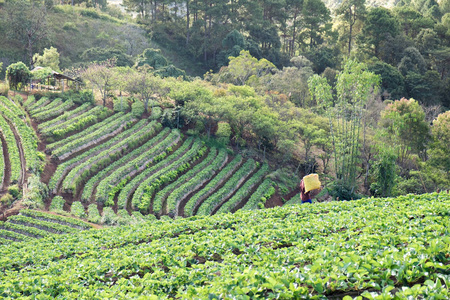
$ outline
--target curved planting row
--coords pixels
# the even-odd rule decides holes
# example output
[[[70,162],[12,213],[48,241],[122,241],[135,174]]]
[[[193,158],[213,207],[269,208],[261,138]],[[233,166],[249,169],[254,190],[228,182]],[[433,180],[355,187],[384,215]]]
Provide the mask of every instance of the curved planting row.
[[[5,182],[6,166],[7,163],[6,158],[3,152],[3,148],[4,146],[7,147],[6,142],[3,142],[3,138],[1,130],[1,126],[0,129],[0,189],[2,189],[6,188],[5,184],[10,184]]]
[[[242,156],[238,155],[228,164],[213,178],[211,180],[206,186],[191,197],[186,204],[184,210],[184,216],[194,216],[196,209],[203,201],[205,199],[211,195],[218,187],[228,180],[228,179],[233,173],[240,165],[242,161]]]
[[[275,192],[276,191],[273,185],[273,183],[271,179],[265,179],[261,185],[259,185],[258,189],[253,193],[247,202],[243,207],[242,209],[245,210],[251,210],[264,208],[264,204]]]
[[[167,205],[166,200],[169,195],[172,191],[188,181],[194,180],[195,175],[202,171],[207,166],[212,163],[217,156],[218,152],[216,148],[211,148],[206,158],[201,162],[187,172],[172,183],[168,185],[164,188],[157,192],[154,198],[153,209],[154,213],[160,215],[167,214]]]
[[[32,114],[32,117],[38,121],[41,121],[53,118],[62,114],[67,111],[74,106],[74,103],[70,100],[63,102],[61,100],[60,104],[52,108],[49,108],[45,109],[38,113]]]
[[[29,95],[27,99],[23,104],[24,107],[27,108],[29,107],[36,102],[36,100],[34,96],[35,95]]]
[[[49,188],[56,194],[58,191],[59,184],[63,181],[66,175],[74,168],[78,165],[101,153],[105,153],[109,148],[134,134],[143,126],[145,125],[145,121],[143,120],[129,129],[119,134],[106,142],[96,146],[88,151],[65,162],[59,165],[58,166],[56,171],[52,177],[49,184]]]
[[[9,125],[2,115],[0,115],[0,129],[5,140],[7,149],[9,156],[11,172],[10,180],[12,184],[18,182],[21,174],[21,164],[19,150],[17,146],[15,138],[13,133]]]
[[[2,106],[0,106],[0,110],[3,115],[9,120],[16,131],[19,139],[17,142],[21,144],[26,164],[26,169],[30,171],[35,172],[39,171],[41,167],[41,160],[38,154],[37,148],[38,144],[38,139],[36,134],[32,127],[26,122],[13,113],[6,109]]]
[[[41,107],[46,106],[49,102],[50,104],[50,99],[46,98],[48,97],[43,97],[38,100],[39,101],[34,101],[28,105],[27,104],[28,100],[26,103],[25,101],[25,105],[28,111],[32,111]]]
[[[170,193],[167,197],[167,203],[165,213],[177,216],[179,211],[179,206],[191,193],[195,192],[216,174],[216,172],[223,168],[223,166],[227,163],[228,157],[227,153],[225,149],[221,149],[216,156],[213,161],[208,164],[203,168],[193,172],[190,179],[182,184],[175,187],[169,191]]]
[[[38,114],[43,113],[41,112],[46,112],[50,111],[56,107],[62,104],[63,102],[61,98],[58,98],[50,102],[46,105],[37,107],[33,109],[29,109],[28,111],[30,116],[33,117]]]
[[[184,155],[177,160],[161,169],[158,172],[152,173],[138,187],[133,195],[132,202],[134,208],[138,208],[142,212],[152,211],[151,202],[153,194],[160,189],[163,185],[176,179],[179,174],[189,169],[191,163],[192,163],[201,157],[206,153],[207,149],[203,142],[196,140],[190,148]],[[156,208],[160,210],[160,207]]]
[[[45,122],[38,125],[38,130],[50,129],[56,126],[74,118],[88,111],[88,110],[92,108],[92,106],[88,103],[86,103],[82,105],[73,110],[64,112],[63,114],[58,117]]]
[[[259,166],[253,159],[249,159],[238,169],[224,185],[223,187],[216,191],[201,204],[198,209],[197,215],[209,215],[213,213],[216,206],[219,206],[231,196],[254,170]]]
[[[21,109],[19,105],[13,101],[12,101],[7,98],[3,96],[0,96],[0,103],[4,106],[15,116],[20,118],[24,118],[25,116],[25,112]],[[17,97],[20,97],[18,94]]]
[[[53,126],[49,128],[45,128],[41,130],[41,134],[46,137],[48,141],[58,140],[69,134],[81,129],[83,129],[93,124],[110,116],[112,112],[108,108],[97,106],[90,110],[60,124]]]
[[[87,130],[81,132],[79,138],[68,140],[64,138],[65,143],[61,146],[52,151],[52,155],[60,160],[64,160],[73,154],[86,149],[94,145],[98,144],[107,139],[116,135],[123,130],[129,127],[136,121],[131,114],[122,115],[124,113],[120,113],[115,115],[108,118],[102,122],[103,126],[99,127],[95,126],[96,130],[90,132]]]
[[[221,213],[232,212],[236,210],[241,202],[242,202],[251,195],[252,190],[262,181],[264,177],[267,173],[269,169],[268,165],[264,164],[258,171],[241,186],[231,198],[220,206],[216,207],[214,213]]]
[[[107,151],[107,156],[103,153],[98,154],[79,164],[71,170],[64,180],[63,183],[63,191],[75,194],[80,183],[88,177],[102,169],[108,164],[119,158],[124,154],[143,144],[157,132],[161,129],[161,124],[154,122],[145,125],[146,121],[144,120],[137,124],[137,130],[134,134],[112,146]]]
[[[98,185],[95,197],[96,201],[112,206],[115,194],[119,191],[115,187],[124,185],[131,177],[145,169],[148,165],[152,163],[168,148],[178,143],[180,138],[180,134],[178,130],[172,130],[167,136],[168,129],[164,130],[157,136],[146,144],[137,149],[122,161],[118,161],[117,167],[113,166],[112,167],[113,172],[107,176],[101,179]],[[90,195],[89,190],[86,194]],[[83,198],[86,199],[87,195]]]

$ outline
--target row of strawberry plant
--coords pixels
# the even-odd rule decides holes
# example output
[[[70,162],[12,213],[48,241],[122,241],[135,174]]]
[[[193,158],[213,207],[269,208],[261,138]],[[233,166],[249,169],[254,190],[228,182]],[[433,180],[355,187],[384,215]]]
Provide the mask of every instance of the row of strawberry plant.
[[[15,224],[10,222],[0,222],[0,229],[2,229],[15,232],[33,238],[40,238],[45,237],[51,235],[51,233],[47,231],[19,224]]]
[[[21,118],[25,117],[25,113],[20,107],[20,106],[9,99],[3,96],[0,96],[0,104],[7,108],[14,116]]]
[[[7,109],[6,110],[4,106],[0,106],[0,110],[7,119],[11,121],[12,124],[15,128],[19,136],[19,141],[23,147],[26,165],[27,170],[34,172],[41,171],[41,160],[37,150],[38,140],[35,132],[31,126],[26,122],[20,118],[14,113]]]
[[[63,114],[63,113],[67,111],[74,106],[74,102],[71,100],[67,100],[60,105],[49,110],[45,110],[41,112],[34,115],[33,114],[33,118],[40,122],[45,121],[43,120],[51,119]]]
[[[24,209],[20,211],[20,213],[25,216],[48,222],[51,222],[83,230],[92,228],[92,226],[82,221],[73,218],[56,215],[34,210]]]
[[[32,111],[38,108],[45,106],[49,103],[50,103],[50,99],[46,98],[48,97],[43,97],[36,101],[31,104],[32,105],[27,106],[28,111]]]
[[[450,295],[449,286],[450,257],[446,254],[450,246],[449,227],[450,196],[445,193],[419,196],[411,195],[397,198],[377,199],[372,198],[345,202],[331,202],[306,207],[301,205],[257,211],[240,211],[235,214],[224,214],[171,221],[156,221],[72,235],[58,236],[31,243],[23,243],[18,247],[0,247],[0,297],[19,298],[29,295],[44,298],[84,298],[95,299],[148,297],[152,294],[161,298],[206,299],[220,295],[224,298],[255,298],[322,299],[360,295],[368,299],[448,299]]]
[[[216,148],[211,148],[206,158],[201,162],[187,172],[176,180],[159,191],[156,194],[153,201],[154,202],[153,207],[155,214],[160,215],[167,214],[167,209],[168,203],[166,202],[167,198],[171,192],[188,181],[192,182],[195,180],[195,176],[213,162],[217,156],[218,152]],[[161,209],[156,208],[159,206]]]
[[[27,108],[29,107],[36,102],[36,100],[34,96],[35,95],[29,95],[27,99],[23,104],[24,107]]]
[[[53,119],[42,123],[38,125],[38,130],[50,129],[56,126],[74,118],[86,112],[92,108],[92,106],[88,103],[86,103],[82,105],[73,110],[64,112],[64,113],[56,118]]]
[[[142,126],[142,121],[139,126],[135,125],[131,128],[119,134],[106,142],[99,145],[71,159],[66,161],[58,166],[54,174],[50,180],[49,185],[49,189],[55,194],[58,192],[57,189],[59,185],[64,179],[68,172],[81,163],[85,162],[90,158],[104,152],[108,149],[115,144],[128,137],[132,135]]]
[[[233,212],[244,199],[250,196],[250,194],[254,187],[258,185],[262,181],[264,177],[268,172],[269,168],[267,164],[263,164],[263,166],[250,178],[238,189],[234,195],[221,206],[217,209],[216,213],[220,213]]]
[[[121,116],[119,115],[111,122],[106,127],[100,128],[93,132],[89,134],[83,131],[85,134],[84,136],[72,141],[68,142],[62,146],[52,151],[52,155],[60,160],[63,160],[67,158],[71,155],[100,143],[105,140],[116,135],[123,130],[129,128],[136,121],[131,114],[127,114]]]
[[[0,116],[0,129],[5,139],[7,148],[9,155],[11,174],[10,181],[11,179],[11,183],[15,183],[19,180],[21,173],[21,165],[19,152],[14,135],[9,125],[5,119],[1,114]]]
[[[153,160],[154,165],[149,167],[145,169],[140,173],[132,179],[130,178],[124,178],[124,180],[115,187],[113,189],[110,193],[111,196],[114,197],[115,193],[119,193],[118,198],[118,207],[127,209],[128,200],[139,185],[142,182],[148,177],[169,165],[182,156],[186,152],[188,151],[192,142],[192,139],[188,139],[175,151],[169,155],[170,152],[172,152],[172,147],[167,148],[164,152],[162,152],[156,156]],[[137,208],[138,202],[133,208]]]
[[[69,144],[83,138],[88,135],[98,130],[106,128],[111,124],[115,122],[116,119],[120,119],[123,117],[124,113],[120,112],[109,117],[104,120],[93,125],[76,134],[71,135],[61,140],[54,142],[50,144],[47,144],[46,149],[50,150],[48,151],[53,151],[57,149],[65,147],[65,145]]]
[[[0,238],[2,238],[8,240],[8,243],[12,242],[29,241],[30,239],[29,237],[19,233],[13,232],[15,231],[10,231],[2,229],[0,229]]]
[[[189,195],[201,188],[207,181],[214,177],[217,172],[222,169],[227,162],[228,158],[227,151],[224,149],[220,149],[217,156],[216,156],[213,161],[203,168],[198,170],[192,175],[192,179],[172,189],[167,197],[166,214],[171,214],[175,216],[179,215],[179,206],[184,199]]]
[[[119,158],[128,152],[143,144],[162,128],[161,123],[152,122],[144,126],[146,120],[143,120],[141,127],[136,133],[114,145],[107,150],[108,154],[107,156],[102,153],[97,155],[78,165],[69,172],[63,182],[63,188],[65,192],[71,192],[75,195],[79,186],[85,179],[103,169],[107,165]]]
[[[37,107],[34,109],[29,109],[28,111],[30,116],[33,117],[38,114],[40,113],[49,111],[62,104],[63,102],[61,98],[58,98],[48,103],[47,105],[43,106]]]
[[[3,154],[3,148],[3,144],[1,140],[0,141],[0,189],[3,188],[7,188],[2,185],[4,181],[5,169],[5,158]],[[1,126],[0,128],[0,135],[1,133]],[[4,145],[6,148],[7,146],[8,145]],[[0,117],[1,119],[1,115]]]
[[[107,205],[111,205],[115,196],[114,187],[127,178],[134,176],[134,174],[141,172],[147,165],[152,163],[157,156],[168,148],[179,142],[180,134],[178,130],[172,130],[168,136],[167,134],[171,129],[166,128],[157,136],[144,145],[137,149],[128,156],[114,163],[111,167],[112,172],[104,177],[103,173],[97,180],[99,183],[96,191],[95,198],[97,202],[104,203],[108,202]],[[86,194],[90,195],[90,191],[88,189]],[[110,193],[112,194],[110,198]]]
[[[112,114],[112,111],[105,107],[97,106],[92,109],[66,122],[60,124],[51,128],[44,129],[41,131],[42,135],[46,137],[49,142],[60,139],[78,130],[81,130],[106,118]]]
[[[204,188],[200,190],[191,197],[186,204],[184,210],[184,216],[193,216],[196,209],[203,201],[213,193],[214,193],[217,188],[227,180],[240,165],[242,161],[242,156],[238,155],[220,171],[217,175],[212,178]]]
[[[57,234],[71,233],[75,233],[79,231],[79,230],[68,226],[50,222],[43,221],[38,219],[28,217],[21,215],[16,215],[8,218],[8,222],[15,224],[27,226],[36,228],[42,230]]]
[[[241,184],[258,166],[256,162],[252,159],[250,159],[242,165],[242,167],[237,170],[224,185],[223,187],[213,193],[211,196],[204,200],[202,204],[198,207],[197,215],[211,215],[215,207],[225,201],[238,189]]]
[[[203,157],[208,150],[208,147],[204,146],[204,143],[197,141],[187,153],[178,161],[171,166],[160,171],[159,174],[155,174],[144,181],[142,185],[138,188],[133,196],[133,201],[138,202],[134,198],[141,197],[139,207],[140,212],[146,212],[151,209],[156,213],[162,211],[163,202],[158,201],[153,203],[153,208],[151,205],[154,193],[158,191],[165,185],[177,179],[179,175],[186,171],[190,170],[192,163]],[[141,192],[140,187],[144,187],[142,194]]]
[[[274,182],[270,179],[265,179],[261,185],[259,185],[258,189],[253,193],[247,202],[242,209],[245,210],[249,210],[260,209],[264,208],[264,205],[267,200],[274,194],[275,194],[275,187],[273,186]]]

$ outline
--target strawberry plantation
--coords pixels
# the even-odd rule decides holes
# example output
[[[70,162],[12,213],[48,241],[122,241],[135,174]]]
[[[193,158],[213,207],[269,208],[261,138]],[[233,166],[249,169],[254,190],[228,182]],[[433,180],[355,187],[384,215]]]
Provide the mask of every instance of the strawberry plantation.
[[[152,297],[157,298],[190,298],[214,299],[235,298],[360,299],[448,299],[450,295],[450,197],[446,192],[417,196],[409,195],[396,198],[368,198],[355,201],[322,203],[315,205],[299,205],[256,211],[239,211],[234,214],[221,214],[168,221],[163,220],[46,238],[30,243],[26,242],[0,246],[0,295],[7,298],[26,297],[95,299]]]

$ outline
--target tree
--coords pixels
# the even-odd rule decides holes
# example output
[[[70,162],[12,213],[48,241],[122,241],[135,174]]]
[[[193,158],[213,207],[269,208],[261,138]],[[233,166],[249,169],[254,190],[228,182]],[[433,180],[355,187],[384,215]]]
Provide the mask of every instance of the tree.
[[[150,66],[151,67],[156,70],[157,70],[168,65],[168,62],[166,58],[161,54],[159,49],[155,49],[150,48],[146,49],[145,49],[143,53],[138,56],[136,60],[136,67],[140,67],[146,65]]]
[[[147,65],[138,69],[138,71],[131,74],[127,81],[127,89],[130,93],[138,95],[140,99],[144,104],[145,111],[148,112],[148,105],[149,101],[153,95],[158,93],[162,84],[162,80],[157,76],[150,72],[150,69]]]
[[[337,101],[334,103],[332,95],[332,88],[327,82],[326,78],[315,75],[309,78],[309,83],[311,96],[324,108],[329,119],[330,131],[332,137],[336,179],[338,184],[353,193],[356,187],[357,168],[359,159],[360,143],[360,134],[364,129],[361,122],[364,116],[365,111],[364,109],[373,92],[376,91],[380,80],[378,76],[368,71],[366,65],[353,60],[346,60],[343,71],[338,74],[336,85]]]
[[[16,90],[22,87],[27,84],[30,80],[32,76],[31,72],[30,71],[26,65],[22,62],[18,62],[8,66],[6,70],[6,77],[8,81],[10,89]]]
[[[437,168],[442,170],[445,175],[446,173],[447,187],[450,182],[450,154],[448,150],[450,143],[450,111],[441,114],[433,121],[433,125],[431,129],[432,133],[432,141],[429,153],[430,158],[428,163],[436,168]]]
[[[348,31],[346,29],[346,35],[348,39],[348,54],[349,56],[352,48],[352,41],[355,35],[354,31],[354,27],[358,21],[362,21],[366,13],[365,0],[344,0],[339,7],[336,12],[340,17],[345,24],[347,25]]]
[[[425,72],[426,68],[426,64],[425,60],[421,54],[416,48],[412,47],[409,47],[405,49],[403,58],[398,66],[399,71],[405,76],[410,72],[419,73],[417,74],[422,74]]]
[[[405,88],[405,82],[404,78],[398,69],[386,63],[381,61],[377,61],[377,62],[369,66],[369,70],[376,74],[381,76],[381,81],[382,95],[385,90],[389,95],[390,99],[398,99],[404,97],[406,93]]]
[[[57,49],[53,47],[49,47],[51,48],[45,48],[43,54],[44,55],[39,55],[38,53],[34,54],[33,59],[34,60],[36,65],[39,66],[44,67],[48,67],[51,69],[55,71],[60,72],[59,66],[60,60],[59,58],[60,56]]]
[[[399,25],[396,19],[389,10],[385,8],[378,7],[376,8],[372,8],[368,13],[360,36],[361,40],[367,44],[369,48],[373,50],[373,54],[377,57],[379,56],[379,50],[381,45],[386,38],[387,34],[394,38],[398,34],[399,30]]]
[[[114,81],[114,73],[112,69],[115,64],[115,60],[109,60],[104,62],[91,64],[91,65],[82,71],[81,77],[86,80],[94,87],[94,86],[101,92],[102,98],[103,106],[106,106],[106,99],[110,91],[112,90]]]
[[[30,2],[23,0],[18,0],[16,1],[8,1],[5,7],[8,22],[7,31],[8,36],[20,43],[27,52],[30,67],[33,68],[35,62],[33,58],[33,53],[37,52],[36,49],[42,41],[46,38],[48,33],[47,20],[47,14],[46,7],[42,4],[38,2]]]
[[[313,48],[320,44],[320,34],[326,30],[326,23],[331,20],[330,12],[323,2],[320,0],[305,0],[302,13],[303,15],[303,20],[305,24],[307,34],[309,41],[309,47]]]
[[[425,119],[425,114],[418,102],[413,99],[402,98],[402,99],[389,104],[381,114],[381,121],[380,125],[387,130],[387,136],[392,144],[397,146],[397,156],[401,164],[406,160],[411,153],[417,154],[424,160],[426,156],[425,153],[430,137],[430,129],[428,124]]]

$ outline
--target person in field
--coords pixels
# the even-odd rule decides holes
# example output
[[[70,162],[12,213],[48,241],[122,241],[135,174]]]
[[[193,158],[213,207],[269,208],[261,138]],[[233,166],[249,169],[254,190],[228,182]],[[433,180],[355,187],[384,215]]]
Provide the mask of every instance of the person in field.
[[[319,190],[320,188],[320,182],[318,178],[317,174],[311,174],[311,175],[303,177],[303,178],[300,183],[300,189],[301,191],[300,196],[302,204],[306,203],[310,203],[312,204],[311,194],[311,190]],[[315,179],[315,182],[314,182],[316,186],[306,192],[306,188],[305,179],[307,177],[311,177],[312,175]]]

